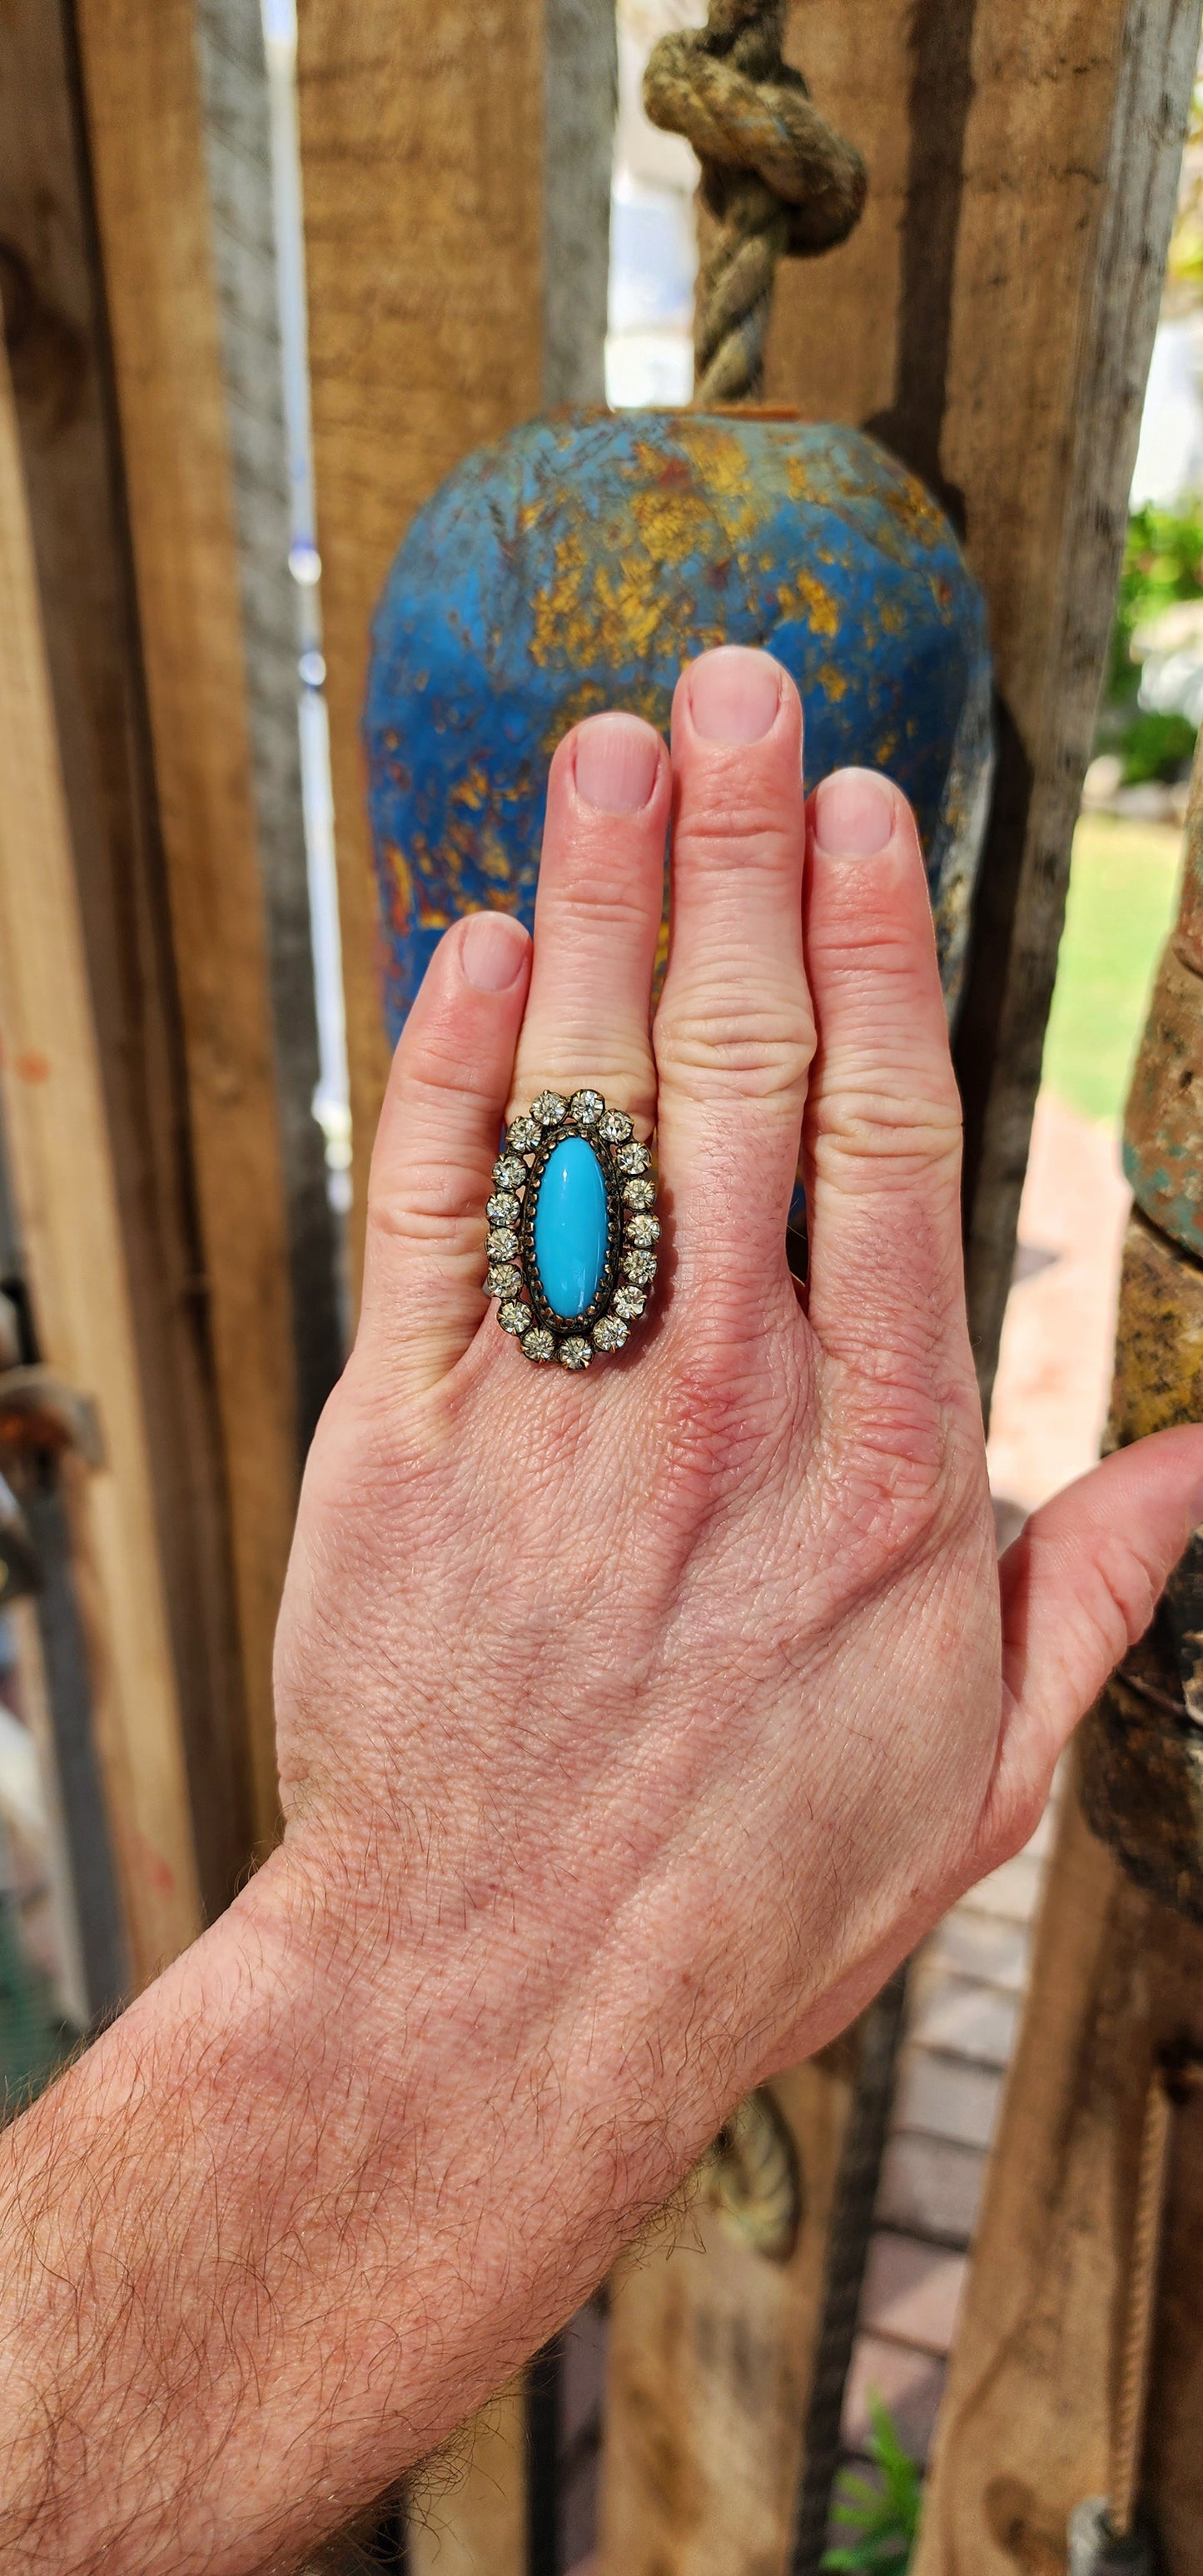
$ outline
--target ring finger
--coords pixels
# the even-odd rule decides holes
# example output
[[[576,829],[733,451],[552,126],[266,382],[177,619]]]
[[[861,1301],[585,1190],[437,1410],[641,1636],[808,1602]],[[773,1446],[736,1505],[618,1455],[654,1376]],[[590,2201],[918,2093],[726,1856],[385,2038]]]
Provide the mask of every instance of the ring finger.
[[[517,1054],[510,1114],[523,1109],[545,1088],[568,1095],[586,1084],[631,1113],[641,1136],[649,1133],[655,1118],[656,1083],[650,1036],[651,985],[662,911],[665,848],[671,789],[668,751],[653,727],[630,715],[611,713],[587,719],[560,745],[552,765],[536,907],[531,986]]]

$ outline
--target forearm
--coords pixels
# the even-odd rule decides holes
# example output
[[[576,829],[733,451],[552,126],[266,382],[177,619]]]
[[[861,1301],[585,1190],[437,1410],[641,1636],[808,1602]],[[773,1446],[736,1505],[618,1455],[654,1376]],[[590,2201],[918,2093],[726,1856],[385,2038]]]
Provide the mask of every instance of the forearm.
[[[0,2567],[205,2573],[284,2567],[434,2444],[513,2367],[602,2269],[625,2226],[668,2185],[671,2151],[650,2127],[642,2172],[628,2154],[641,2120],[624,2123],[625,2164],[588,2083],[565,2109],[561,2017],[580,2026],[572,1976],[508,1975],[500,1924],[444,1936],[433,1913],[421,1945],[364,1946],[319,1922],[281,1854],[224,1919],[0,2141]]]

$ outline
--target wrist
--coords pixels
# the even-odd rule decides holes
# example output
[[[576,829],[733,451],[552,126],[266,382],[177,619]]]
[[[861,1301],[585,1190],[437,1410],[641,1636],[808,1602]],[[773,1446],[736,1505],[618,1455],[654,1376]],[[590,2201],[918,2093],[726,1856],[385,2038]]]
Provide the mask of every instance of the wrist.
[[[562,2310],[595,2287],[621,2244],[672,2191],[737,2096],[740,2084],[711,2064],[700,2070],[691,2049],[698,1979],[690,1968],[679,1976],[679,2049],[674,2052],[665,1960],[672,1944],[648,1926],[642,1879],[624,1891],[616,1867],[539,1870],[520,1861],[503,1871],[457,1852],[438,1869],[427,1851],[402,1870],[375,1840],[307,1818],[272,1856],[270,1898],[290,1985],[308,1997],[311,2049],[354,2065],[370,2096],[372,2126],[391,2153],[411,2154],[417,2130],[433,2196],[480,2210],[477,2296],[485,2303],[484,2270],[497,2267],[486,2301],[499,2327],[511,2303],[525,2341],[507,2357],[506,2368],[563,2319],[560,2312],[527,2319],[531,2282],[554,2276],[561,2246],[573,2264],[560,2296]]]

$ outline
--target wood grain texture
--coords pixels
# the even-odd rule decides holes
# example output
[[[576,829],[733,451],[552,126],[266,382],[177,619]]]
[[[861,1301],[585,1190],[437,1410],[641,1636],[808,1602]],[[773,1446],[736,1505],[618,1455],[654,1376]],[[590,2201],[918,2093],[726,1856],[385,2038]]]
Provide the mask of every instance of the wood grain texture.
[[[104,308],[67,15],[36,0],[13,0],[0,17],[0,275],[21,453],[130,1296],[205,1911],[218,1912],[240,1880],[251,1847],[242,1692],[234,1621],[228,1516],[196,1209],[182,1025],[137,628]]]
[[[870,192],[860,221],[846,243],[814,260],[784,260],[778,267],[766,362],[766,399],[796,403],[806,418],[842,420],[861,426],[886,409],[894,398],[902,326],[904,236],[908,199],[911,0],[790,0],[785,57],[804,71],[818,109],[865,156]]]
[[[237,549],[258,866],[264,904],[283,1182],[287,1219],[299,1444],[303,1454],[342,1363],[334,1221],[328,1197],[323,1138],[311,1111],[320,1071],[305,836],[298,707],[301,630],[297,589],[290,572],[290,492],[273,195],[271,114],[261,0],[196,0],[196,30]]]
[[[452,2443],[446,2462],[431,2468],[407,2521],[408,2576],[527,2576],[525,2402],[521,2382],[507,2389],[480,2412]]]
[[[359,732],[372,613],[391,559],[415,511],[459,458],[539,408],[541,387],[543,0],[441,0],[436,11],[399,10],[393,0],[299,0],[299,73],[315,464],[354,1137],[357,1238],[361,1242],[367,1163],[387,1069],[376,952],[376,914]]]
[[[46,1358],[99,1404],[107,1463],[89,1482],[80,1520],[94,1577],[92,1678],[94,1714],[135,1979],[142,1984],[192,1937],[199,1926],[199,1896],[189,1820],[182,1734],[164,1598],[134,1334],[83,942],[11,383],[6,360],[0,367],[0,702],[0,1069],[22,1244]]]
[[[846,2041],[775,2082],[772,2089],[794,2133],[802,2179],[803,2217],[796,2248],[787,2263],[774,2261],[748,2244],[725,2218],[699,2200],[680,2221],[676,2234],[637,2250],[620,2269],[612,2294],[600,2561],[604,2576],[732,2576],[781,2576],[787,2562],[838,2166],[852,2101],[856,2050]]]
[[[617,32],[614,0],[544,0],[543,260],[542,404],[599,403],[605,399],[604,353],[608,319],[610,196],[618,86]]]
[[[1073,1794],[1067,1797],[1040,1925],[1027,2011],[994,2155],[966,2303],[939,2425],[915,2576],[1056,2576],[1064,2567],[1067,2517],[1078,2500],[1105,2489],[1109,2424],[1114,2400],[1145,2089],[1153,2060],[1162,2050],[1203,2046],[1203,1931],[1141,1893],[1089,1832]],[[1198,2247],[1203,2235],[1203,2099],[1196,2095],[1175,2113],[1146,2451],[1146,2496],[1160,2527],[1168,2576],[1199,2576],[1203,2568],[1203,2456],[1197,2430],[1203,2395],[1203,2339],[1199,2334]]]
[[[261,1845],[274,1835],[277,1811],[270,1651],[295,1507],[298,1469],[286,1212],[277,1110],[267,952],[258,861],[230,457],[192,10],[187,0],[79,0],[77,23],[110,320],[154,758],[181,1001],[205,1282],[232,1525],[236,1607],[248,1718],[254,1826]]]
[[[971,1321],[984,1395],[993,1382],[1081,782],[1089,750],[1195,60],[1198,0],[922,0],[792,1],[789,50],[810,76],[819,105],[867,152],[870,208],[849,245],[819,263],[787,263],[778,284],[768,394],[872,428],[933,487],[952,514],[989,601],[998,685],[999,769],[957,1051],[967,1122],[966,1213]]]

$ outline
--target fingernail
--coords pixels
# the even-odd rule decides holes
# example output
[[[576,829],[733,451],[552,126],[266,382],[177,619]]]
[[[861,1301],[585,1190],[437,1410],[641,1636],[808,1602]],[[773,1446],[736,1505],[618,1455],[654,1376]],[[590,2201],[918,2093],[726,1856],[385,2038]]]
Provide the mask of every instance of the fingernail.
[[[895,812],[895,797],[886,779],[869,770],[849,768],[832,775],[820,784],[815,793],[814,826],[816,841],[827,854],[837,857],[861,857],[882,852],[892,836]]]
[[[702,656],[689,672],[689,704],[695,731],[705,739],[723,743],[750,742],[761,739],[772,728],[780,702],[780,667],[769,655],[743,646],[726,646]]]
[[[640,718],[610,712],[585,720],[578,730],[574,774],[579,795],[596,809],[613,813],[632,813],[645,807],[653,791],[659,767],[660,739]]]
[[[468,917],[461,944],[461,965],[466,981],[478,991],[498,993],[512,987],[521,972],[529,942],[522,924],[503,914],[483,912]]]

